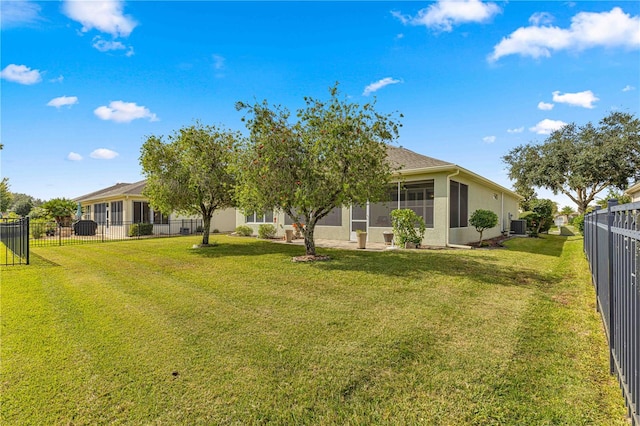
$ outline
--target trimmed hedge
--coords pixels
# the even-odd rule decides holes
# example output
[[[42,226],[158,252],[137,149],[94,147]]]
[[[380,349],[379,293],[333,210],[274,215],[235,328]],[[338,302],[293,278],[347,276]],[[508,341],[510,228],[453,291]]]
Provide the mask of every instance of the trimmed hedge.
[[[153,235],[153,224],[149,223],[139,223],[131,225],[128,233],[129,237],[149,235]]]

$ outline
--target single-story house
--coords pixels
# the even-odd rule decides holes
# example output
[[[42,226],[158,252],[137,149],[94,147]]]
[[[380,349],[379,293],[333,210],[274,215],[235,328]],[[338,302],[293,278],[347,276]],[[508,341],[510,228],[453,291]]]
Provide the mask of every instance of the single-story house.
[[[510,231],[511,219],[517,219],[519,213],[518,206],[521,197],[514,192],[458,165],[419,154],[404,148],[388,146],[388,159],[393,166],[399,168],[393,179],[394,183],[389,189],[388,201],[335,209],[318,223],[315,232],[315,238],[342,240],[356,240],[356,230],[366,231],[368,240],[374,242],[384,242],[383,232],[392,230],[390,212],[399,208],[410,208],[424,219],[427,228],[422,245],[439,246],[463,245],[478,240],[479,234],[469,223],[470,215],[477,209],[491,210],[497,214],[499,221],[497,226],[484,232],[483,238],[493,238]],[[236,225],[250,225],[256,233],[260,224],[275,223],[279,234],[283,234],[283,230],[292,228],[292,220],[283,212],[268,212],[264,215],[253,214],[246,217],[239,209],[236,213]]]
[[[625,194],[629,195],[631,198],[631,202],[636,202],[640,201],[640,181],[633,185],[628,188],[625,192]]]
[[[120,183],[76,198],[73,200],[81,204],[82,212],[82,219],[92,220],[101,225],[107,226],[112,233],[118,235],[127,235],[130,225],[138,223],[153,223],[153,234],[179,234],[182,229],[190,233],[195,232],[197,226],[201,224],[197,216],[182,216],[174,214],[166,215],[154,210],[148,202],[148,198],[143,195],[146,180],[133,183]],[[214,213],[211,223],[211,230],[217,229],[221,232],[229,232],[235,230],[235,209],[226,209]]]

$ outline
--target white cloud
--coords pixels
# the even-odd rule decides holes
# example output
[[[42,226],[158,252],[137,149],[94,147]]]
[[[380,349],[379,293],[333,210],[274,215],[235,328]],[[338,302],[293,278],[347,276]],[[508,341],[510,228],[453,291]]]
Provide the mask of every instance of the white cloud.
[[[113,101],[107,106],[100,106],[94,110],[94,114],[103,120],[109,120],[122,123],[130,122],[136,119],[141,119],[145,118],[152,122],[158,120],[157,116],[144,106],[139,106],[135,103],[119,101]]]
[[[9,81],[15,82],[20,84],[29,85],[38,83],[42,80],[40,70],[32,70],[28,67],[24,65],[20,65],[10,64],[5,67],[0,73],[0,78],[3,78]]]
[[[30,1],[22,0],[24,1],[2,1],[2,4],[0,14],[0,25],[2,29],[6,28],[19,26],[25,24],[36,23],[42,19],[39,15],[41,8],[39,5]]]
[[[386,77],[376,82],[374,82],[365,87],[363,92],[363,96],[367,96],[375,92],[388,85],[400,83],[403,81],[395,79],[390,77]]]
[[[63,106],[71,106],[78,103],[78,98],[74,96],[69,97],[65,96],[61,96],[53,99],[47,103],[47,106],[52,106],[58,108],[59,108]]]
[[[90,153],[90,157],[94,159],[100,159],[109,160],[113,159],[119,155],[117,152],[104,148],[100,148],[95,150]]]
[[[74,152],[70,152],[67,156],[67,159],[71,161],[80,161],[84,158],[79,154]]]
[[[636,89],[634,86],[629,85],[625,86],[622,90],[624,92],[632,91]]]
[[[82,0],[66,0],[63,7],[63,12],[70,18],[82,24],[82,32],[87,32],[93,29],[110,34],[114,37],[127,37],[138,24],[131,16],[123,14],[123,1],[117,0],[88,1]]]
[[[392,15],[398,19],[404,24],[417,25],[423,25],[437,31],[451,32],[454,25],[462,24],[472,22],[482,23],[487,21],[497,14],[501,12],[501,8],[494,3],[485,3],[479,0],[463,0],[459,1],[443,0],[439,0],[438,2],[424,9],[420,10],[415,17],[404,15],[399,12],[392,12]]]
[[[50,83],[60,83],[64,81],[64,77],[61,75],[56,78],[52,79],[49,80]]]
[[[507,133],[512,133],[510,134],[518,133],[522,133],[524,131],[524,127],[518,127],[520,128],[507,129]]]
[[[552,110],[554,106],[554,104],[550,103],[546,103],[541,101],[538,105],[538,109],[543,110]]]
[[[557,120],[545,119],[541,121],[535,126],[530,128],[529,130],[537,134],[546,135],[550,134],[554,131],[559,129],[566,125],[567,123]]]
[[[129,57],[134,55],[134,50],[132,46],[128,46],[119,41],[108,41],[103,39],[99,36],[96,36],[93,40],[92,46],[98,50],[98,51],[105,52],[123,50],[128,50],[125,54],[128,58]]]
[[[483,142],[488,143],[486,144],[491,144],[495,142],[496,140],[496,136],[487,136],[482,138]]]
[[[578,106],[586,108],[593,109],[594,107],[593,103],[599,100],[590,90],[581,92],[573,93],[568,93],[562,94],[558,91],[553,91],[553,101],[559,103],[565,103],[574,106]]]
[[[571,26],[567,29],[551,26],[542,26],[536,25],[518,28],[515,32],[504,38],[494,48],[494,52],[489,56],[488,61],[496,61],[502,57],[515,54],[537,58],[551,56],[552,51],[568,50],[582,50],[595,47],[622,47],[630,49],[636,49],[640,47],[640,16],[631,16],[623,12],[621,8],[615,6],[611,11],[598,13],[586,12],[580,12],[571,19]]]
[[[552,15],[546,12],[538,12],[534,14],[529,18],[529,22],[533,25],[537,26],[542,25],[547,25],[553,22],[554,18]]]

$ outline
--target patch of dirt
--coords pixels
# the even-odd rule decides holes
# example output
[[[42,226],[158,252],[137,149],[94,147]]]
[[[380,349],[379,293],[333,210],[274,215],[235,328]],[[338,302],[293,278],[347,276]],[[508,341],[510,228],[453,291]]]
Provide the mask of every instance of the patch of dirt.
[[[302,256],[293,257],[291,262],[309,262],[322,261],[326,261],[330,260],[330,257],[326,255],[306,255]]]
[[[510,236],[500,236],[490,239],[484,239],[481,246],[478,242],[469,243],[468,245],[474,248],[487,249],[491,249],[504,248],[503,242],[511,238]]]

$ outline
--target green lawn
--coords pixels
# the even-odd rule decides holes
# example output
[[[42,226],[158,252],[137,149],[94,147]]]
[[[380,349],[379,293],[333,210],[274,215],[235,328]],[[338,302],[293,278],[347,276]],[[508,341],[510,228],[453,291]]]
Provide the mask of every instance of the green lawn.
[[[625,411],[616,380],[608,374],[607,352],[580,238],[555,236],[510,240],[508,250],[431,250],[374,253],[320,249],[334,260],[311,264],[291,263],[291,256],[302,254],[302,248],[249,239],[216,236],[217,248],[191,249],[198,237],[186,237],[32,249],[32,265],[1,268],[1,388],[0,423],[5,424],[350,424],[402,424],[625,425]]]

